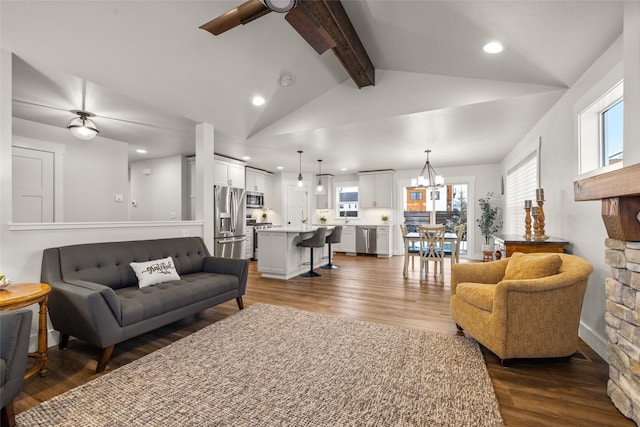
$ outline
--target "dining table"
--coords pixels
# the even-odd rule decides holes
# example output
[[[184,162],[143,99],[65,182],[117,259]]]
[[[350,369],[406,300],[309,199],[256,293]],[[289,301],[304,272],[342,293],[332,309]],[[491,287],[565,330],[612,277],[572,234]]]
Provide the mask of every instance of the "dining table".
[[[418,247],[420,244],[420,238],[418,232],[409,232],[402,236],[404,240],[404,262],[403,275],[406,279],[408,276],[409,248],[417,242]],[[459,262],[459,252],[455,250],[457,239],[457,233],[447,232],[446,231],[444,241],[451,243],[451,256],[452,264]]]

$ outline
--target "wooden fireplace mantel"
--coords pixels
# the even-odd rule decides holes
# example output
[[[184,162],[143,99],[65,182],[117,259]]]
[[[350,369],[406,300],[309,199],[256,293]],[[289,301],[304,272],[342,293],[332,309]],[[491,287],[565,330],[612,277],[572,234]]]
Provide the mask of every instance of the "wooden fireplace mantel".
[[[580,180],[574,182],[574,197],[575,201],[602,200],[602,215],[609,238],[627,241],[640,241],[640,163],[610,172]]]

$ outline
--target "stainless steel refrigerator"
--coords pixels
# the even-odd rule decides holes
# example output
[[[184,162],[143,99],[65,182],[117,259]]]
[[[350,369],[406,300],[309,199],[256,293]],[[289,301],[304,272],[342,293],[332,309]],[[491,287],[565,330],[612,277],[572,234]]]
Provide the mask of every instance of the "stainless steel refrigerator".
[[[214,190],[214,256],[218,257],[242,259],[245,255],[246,238],[245,227],[245,210],[246,202],[244,189],[215,185]]]

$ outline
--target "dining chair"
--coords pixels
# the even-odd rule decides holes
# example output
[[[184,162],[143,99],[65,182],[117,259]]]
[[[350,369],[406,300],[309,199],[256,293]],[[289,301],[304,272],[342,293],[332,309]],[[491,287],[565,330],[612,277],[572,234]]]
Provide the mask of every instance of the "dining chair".
[[[457,236],[455,244],[455,249],[453,253],[452,254],[452,265],[455,263],[459,263],[459,257],[460,249],[464,233],[465,228],[465,224],[460,224],[456,232]]]
[[[408,234],[408,230],[405,224],[399,224],[403,238],[404,250],[405,257],[409,257],[411,260],[411,264],[412,270],[414,267],[414,258],[420,256],[420,251],[419,247],[414,244],[414,241],[404,238]],[[403,275],[405,278],[409,276],[407,271],[408,265],[408,260],[409,259],[405,258],[403,271]]]
[[[428,274],[429,264],[428,266],[429,261],[434,261],[434,275],[437,275],[438,271],[437,267],[440,263],[440,269],[441,281],[444,281],[444,243],[446,228],[443,224],[438,225],[420,225],[418,229],[419,233],[420,249],[420,276],[423,277],[423,270],[426,270],[426,274]]]

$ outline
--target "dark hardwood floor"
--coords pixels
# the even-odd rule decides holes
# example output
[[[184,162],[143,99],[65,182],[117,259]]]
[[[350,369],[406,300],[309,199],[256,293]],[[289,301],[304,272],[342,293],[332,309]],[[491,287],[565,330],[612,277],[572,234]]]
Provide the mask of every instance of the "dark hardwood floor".
[[[315,278],[297,278],[287,281],[264,279],[256,272],[256,263],[252,261],[246,294],[244,298],[245,306],[262,303],[292,307],[304,310],[334,314],[369,321],[456,335],[457,330],[449,315],[449,266],[445,264],[445,279],[443,284],[432,277],[420,282],[418,265],[413,272],[410,267],[408,280],[402,277],[402,257],[387,259],[366,256],[350,257],[338,254],[333,262],[342,268],[335,270],[317,269],[323,276]],[[608,375],[608,365],[582,341],[578,352],[573,358],[558,360],[528,360],[516,361],[508,368],[502,367],[496,357],[484,348],[483,353],[498,399],[501,412],[507,426],[634,426],[634,422],[621,415],[607,397],[606,386]],[[63,352],[54,347],[49,350],[49,374],[45,377],[35,376],[25,382],[24,390],[15,401],[16,414],[96,377],[95,370],[99,349],[77,340],[72,340]],[[173,324],[117,345],[106,372],[110,371],[163,347],[237,311],[236,301],[230,301]]]

